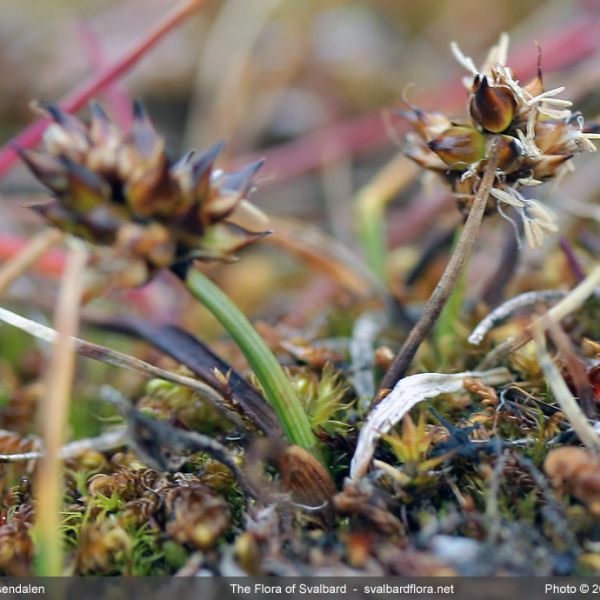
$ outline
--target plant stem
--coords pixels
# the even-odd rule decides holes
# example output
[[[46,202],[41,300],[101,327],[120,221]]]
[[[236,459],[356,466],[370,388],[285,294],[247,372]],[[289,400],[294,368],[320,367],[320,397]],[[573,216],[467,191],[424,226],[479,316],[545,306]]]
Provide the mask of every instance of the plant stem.
[[[307,416],[294,389],[275,357],[250,322],[221,289],[197,269],[191,268],[186,277],[187,287],[219,321],[239,346],[263,388],[267,398],[277,413],[283,429],[290,441],[314,453],[316,452],[316,439],[313,433]]]
[[[44,454],[38,469],[35,483],[36,499],[36,510],[35,533],[37,542],[36,574],[40,576],[58,576],[62,574],[63,560],[62,542],[59,517],[63,501],[63,473],[60,455],[66,433],[71,388],[75,366],[74,337],[79,323],[79,311],[82,294],[84,268],[87,261],[87,252],[83,244],[77,244],[69,255],[55,312],[55,324],[58,332],[56,343],[48,369],[48,391],[40,410],[41,421],[44,431]]]
[[[375,404],[386,395],[386,390],[393,389],[396,384],[406,373],[419,347],[433,327],[464,268],[472,253],[483,218],[489,194],[493,184],[498,160],[495,142],[491,147],[490,156],[484,174],[478,189],[461,235],[449,262],[443,274],[425,307],[422,315],[411,331],[382,381],[378,394],[374,401]]]
[[[385,209],[394,196],[411,182],[417,174],[416,166],[403,154],[399,154],[378,172],[375,177],[356,194],[355,207],[355,215],[357,231],[368,263],[376,275],[382,280],[386,279],[385,265],[387,250],[385,224]]]

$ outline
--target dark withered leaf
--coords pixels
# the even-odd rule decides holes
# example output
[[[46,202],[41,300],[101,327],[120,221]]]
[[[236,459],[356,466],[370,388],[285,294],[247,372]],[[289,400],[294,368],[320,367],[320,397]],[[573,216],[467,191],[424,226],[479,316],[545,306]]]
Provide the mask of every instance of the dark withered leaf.
[[[252,386],[234,369],[198,338],[177,326],[156,324],[141,319],[129,318],[122,318],[114,324],[120,332],[142,338],[164,353],[187,367],[198,377],[224,394],[233,396],[246,417],[269,437],[283,438],[283,434],[276,415],[273,410],[256,388]],[[226,391],[222,382],[215,376],[215,370],[227,376],[228,382]]]
[[[127,421],[129,443],[139,457],[151,467],[163,471],[177,471],[181,463],[181,455],[188,452],[205,452],[229,468],[245,492],[254,497],[260,496],[225,447],[214,439],[197,432],[181,430],[163,421],[159,421],[146,416],[124,400],[117,402]]]

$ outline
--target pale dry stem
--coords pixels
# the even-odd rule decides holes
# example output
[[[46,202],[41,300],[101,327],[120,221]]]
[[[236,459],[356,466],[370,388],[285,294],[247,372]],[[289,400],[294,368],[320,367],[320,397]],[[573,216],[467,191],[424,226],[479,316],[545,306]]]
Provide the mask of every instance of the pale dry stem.
[[[0,295],[3,295],[16,279],[23,275],[48,249],[59,242],[65,236],[62,232],[56,229],[45,229],[34,236],[23,250],[2,265],[0,269]]]
[[[45,451],[37,475],[35,487],[37,497],[35,530],[38,541],[38,575],[59,576],[62,571],[62,542],[60,532],[60,517],[63,495],[63,474],[60,453],[65,441],[69,406],[75,366],[75,352],[73,336],[77,333],[83,287],[83,275],[88,255],[84,245],[74,244],[69,254],[60,290],[54,317],[57,337],[47,373],[47,392],[40,408],[40,422],[42,426]]]

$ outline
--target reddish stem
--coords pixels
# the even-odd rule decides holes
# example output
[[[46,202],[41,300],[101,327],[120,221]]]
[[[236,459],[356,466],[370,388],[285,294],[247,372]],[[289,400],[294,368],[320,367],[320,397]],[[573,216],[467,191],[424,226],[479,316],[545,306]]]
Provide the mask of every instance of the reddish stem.
[[[185,0],[177,5],[174,9],[167,14],[164,19],[139,42],[117,61],[103,69],[88,81],[77,88],[60,102],[60,107],[69,112],[75,112],[81,108],[92,98],[102,91],[112,82],[119,78],[135,65],[145,54],[172,30],[184,22],[191,15],[205,4],[208,0]],[[14,148],[18,146],[26,148],[33,146],[39,141],[48,124],[48,119],[40,119],[21,132],[0,150],[0,178],[12,167],[18,156]]]

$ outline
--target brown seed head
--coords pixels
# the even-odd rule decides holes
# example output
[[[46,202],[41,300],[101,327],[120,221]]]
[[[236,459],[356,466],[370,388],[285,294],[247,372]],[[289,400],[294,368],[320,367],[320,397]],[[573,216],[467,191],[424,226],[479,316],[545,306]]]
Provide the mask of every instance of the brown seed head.
[[[40,105],[52,122],[44,136],[43,151],[20,150],[21,156],[32,172],[55,195],[55,200],[35,208],[49,221],[62,229],[96,244],[111,247],[119,256],[146,263],[145,277],[162,268],[193,259],[214,260],[231,260],[237,250],[265,235],[266,217],[246,200],[254,187],[253,180],[263,161],[258,161],[238,171],[229,173],[216,169],[214,163],[224,146],[220,142],[202,154],[189,153],[175,164],[169,159],[164,138],[157,133],[141,104],[135,103],[132,129],[128,134],[120,130],[96,103],[90,105],[91,120],[87,125],[53,105]]]
[[[600,129],[593,125],[586,125],[580,115],[570,111],[571,102],[557,97],[564,89],[545,90],[540,64],[536,78],[528,84],[522,86],[506,63],[508,37],[504,33],[498,44],[492,48],[479,72],[472,61],[462,53],[456,44],[451,45],[455,57],[473,76],[462,81],[469,91],[468,111],[474,127],[453,124],[449,118],[437,113],[427,113],[413,106],[399,112],[414,128],[406,137],[406,154],[419,165],[444,177],[452,187],[460,210],[468,210],[479,187],[487,162],[487,155],[493,141],[499,149],[499,162],[486,215],[496,211],[512,220],[503,210],[510,209],[522,221],[525,238],[531,247],[541,247],[546,234],[557,231],[553,214],[523,190],[560,175],[570,168],[570,159],[577,153],[597,150],[591,140],[600,139]]]
[[[481,76],[477,75],[474,80],[469,105],[469,111],[474,123],[487,131],[494,133],[500,133],[509,128],[513,121],[517,105],[514,93],[507,85],[490,85],[486,75]]]
[[[437,154],[451,169],[464,170],[465,166],[478,161],[484,157],[485,149],[485,138],[480,132],[472,128],[464,126],[451,126],[427,144],[428,148]]]

